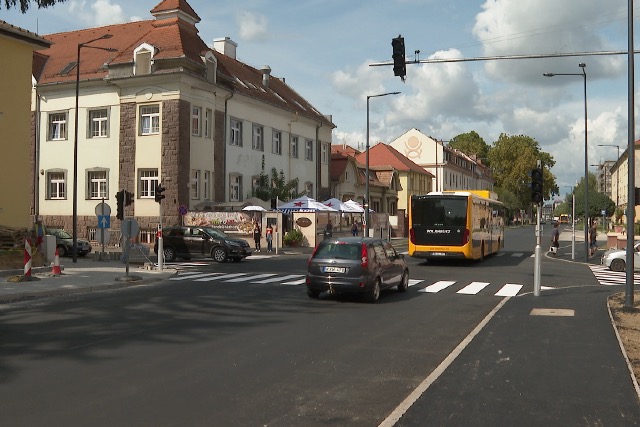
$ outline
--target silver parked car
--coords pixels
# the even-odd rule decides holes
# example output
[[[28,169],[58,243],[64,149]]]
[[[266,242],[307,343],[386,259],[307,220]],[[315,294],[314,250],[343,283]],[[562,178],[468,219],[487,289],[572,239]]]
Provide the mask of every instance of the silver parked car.
[[[306,281],[307,295],[312,298],[318,298],[321,292],[326,291],[330,293],[359,293],[364,294],[367,300],[373,303],[379,299],[381,290],[388,288],[395,287],[402,292],[407,291],[409,278],[409,271],[403,254],[399,254],[390,243],[378,238],[352,237],[343,238],[329,238],[318,244],[309,260]]]
[[[601,258],[601,264],[610,268],[611,270],[620,272],[625,271],[626,267],[626,249],[610,249],[603,254]],[[634,269],[640,269],[640,242],[634,244],[633,250],[634,256]]]

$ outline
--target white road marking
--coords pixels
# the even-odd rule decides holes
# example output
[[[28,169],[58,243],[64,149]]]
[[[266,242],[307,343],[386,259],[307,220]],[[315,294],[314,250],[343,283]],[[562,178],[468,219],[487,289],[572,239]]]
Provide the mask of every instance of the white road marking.
[[[456,281],[440,281],[428,286],[420,291],[418,292],[436,293],[456,283]]]
[[[231,274],[225,274],[218,276],[207,277],[198,279],[194,280],[196,281],[208,281],[219,280],[236,277],[239,276],[243,276],[247,274],[248,273],[235,273]]]
[[[179,280],[185,280],[204,277],[222,274],[220,273],[204,273],[191,272],[187,273],[180,273],[178,276],[168,279],[174,281]]]
[[[279,276],[277,277],[263,280],[254,282],[250,283],[264,284],[287,280],[292,279],[303,277],[305,276],[303,275],[298,274],[296,275]]]
[[[476,294],[490,284],[489,282],[472,282],[457,292],[457,293],[462,294]]]
[[[273,273],[270,273],[266,274],[261,274],[250,276],[246,276],[234,278],[229,280],[225,280],[226,283],[244,282],[253,280],[258,279],[275,276],[277,274]]]
[[[504,285],[495,295],[496,296],[501,296],[505,297],[516,296],[523,286],[521,285],[507,283],[509,284]]]

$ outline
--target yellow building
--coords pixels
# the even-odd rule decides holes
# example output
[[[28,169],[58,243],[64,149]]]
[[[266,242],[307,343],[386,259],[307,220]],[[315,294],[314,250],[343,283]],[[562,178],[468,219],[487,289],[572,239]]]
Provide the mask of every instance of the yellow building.
[[[34,180],[33,155],[33,142],[31,138],[31,113],[32,67],[33,51],[49,47],[49,42],[33,33],[0,20],[0,48],[3,58],[0,62],[0,140],[0,149],[4,159],[0,168],[0,225],[14,227],[31,227],[31,203],[33,199],[32,189]]]

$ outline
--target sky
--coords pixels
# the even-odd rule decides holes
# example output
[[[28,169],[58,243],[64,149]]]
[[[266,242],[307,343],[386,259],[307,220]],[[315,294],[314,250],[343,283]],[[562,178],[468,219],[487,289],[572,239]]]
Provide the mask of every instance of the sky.
[[[408,61],[436,58],[481,58],[501,56],[561,54],[607,51],[628,51],[628,1],[622,0],[315,0],[187,0],[202,20],[197,26],[201,37],[210,47],[215,38],[229,37],[238,44],[237,59],[257,68],[270,65],[274,77],[285,78],[287,83],[324,115],[331,115],[335,126],[332,143],[350,145],[364,151],[367,131],[366,96],[397,91],[401,94],[370,98],[370,144],[389,143],[413,127],[438,140],[447,141],[462,133],[475,131],[491,146],[501,133],[534,137],[542,150],[551,154],[557,163],[551,170],[563,196],[584,176],[585,152],[584,80],[579,63],[586,63],[587,82],[588,140],[587,159],[589,166],[618,158],[618,148],[598,145],[617,145],[621,154],[628,145],[627,100],[628,96],[627,55],[599,55],[529,59],[407,64],[406,82],[393,75],[392,66],[370,66],[391,60],[391,38],[404,36]],[[0,19],[42,35],[152,18],[150,11],[161,0],[69,0],[45,9],[32,8],[26,13],[0,5]],[[545,72],[580,75],[544,77]]]

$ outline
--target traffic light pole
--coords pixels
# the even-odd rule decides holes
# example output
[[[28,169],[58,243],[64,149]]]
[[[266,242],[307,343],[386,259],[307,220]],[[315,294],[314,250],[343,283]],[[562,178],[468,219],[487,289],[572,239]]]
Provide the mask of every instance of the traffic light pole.
[[[541,286],[541,208],[540,210],[541,205],[536,205],[537,209],[536,220],[536,244],[535,251],[534,274],[534,296],[540,296]]]
[[[163,248],[163,239],[162,216],[162,205],[163,204],[159,203],[159,221],[157,238],[158,240],[158,254],[157,252],[158,260],[158,269],[161,273],[163,270],[164,257]]]

